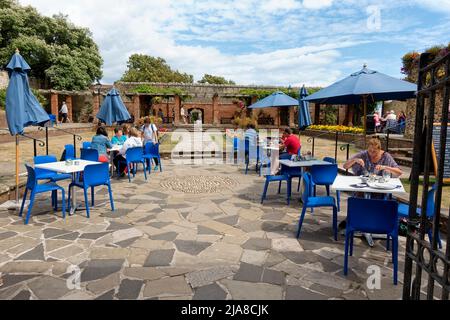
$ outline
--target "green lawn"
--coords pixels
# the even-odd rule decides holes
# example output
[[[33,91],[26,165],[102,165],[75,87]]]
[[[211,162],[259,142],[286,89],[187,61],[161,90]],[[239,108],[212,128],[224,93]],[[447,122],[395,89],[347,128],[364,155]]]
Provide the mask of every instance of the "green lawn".
[[[447,216],[448,215],[448,211],[450,207],[450,185],[445,185],[442,190],[442,203],[441,201],[442,214]],[[406,191],[409,195],[411,185],[409,180],[410,179],[406,178],[405,179],[401,179]],[[418,199],[418,203],[421,204],[422,194],[422,188],[420,183],[419,187]],[[436,181],[434,177],[430,177],[430,185],[434,184],[435,182]],[[421,177],[420,182],[421,183],[424,181]]]

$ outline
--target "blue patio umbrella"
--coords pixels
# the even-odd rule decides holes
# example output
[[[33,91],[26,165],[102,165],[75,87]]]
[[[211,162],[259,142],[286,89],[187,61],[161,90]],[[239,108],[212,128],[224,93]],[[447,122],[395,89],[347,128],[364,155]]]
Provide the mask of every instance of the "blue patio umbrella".
[[[299,129],[303,131],[304,130],[308,127],[312,125],[312,123],[310,111],[309,106],[309,102],[302,100],[308,96],[308,94],[307,90],[305,86],[303,86],[300,92],[299,99],[299,110],[298,114],[299,118]]]
[[[250,109],[268,108],[271,107],[289,107],[296,106],[299,104],[297,100],[289,96],[282,92],[276,92],[248,107]]]
[[[10,78],[8,87],[6,93],[6,113],[9,130],[12,135],[22,134],[25,127],[33,125],[42,125],[51,120],[50,117],[40,104],[29,88],[28,75],[31,69],[30,67],[17,50],[10,61],[6,68]]]
[[[123,122],[127,121],[131,119],[131,117],[128,111],[121,98],[119,91],[113,88],[108,93],[97,115],[97,118],[105,123],[110,126],[114,123],[119,122]]]
[[[367,112],[367,102],[373,102],[391,100],[403,100],[415,98],[417,90],[417,85],[409,82],[394,78],[379,72],[368,69],[365,64],[362,70],[353,74],[346,78],[335,83],[330,86],[319,91],[305,98],[305,101],[323,104],[358,104],[362,103],[364,106],[364,119],[366,118]],[[367,123],[364,120],[364,128]]]
[[[6,68],[9,76],[9,84],[6,93],[6,114],[8,126],[10,133],[16,137],[16,199],[15,208],[17,208],[19,195],[19,135],[23,134],[24,128],[33,125],[42,125],[50,121],[50,118],[31,91],[28,80],[28,74],[31,69],[30,67],[20,54],[18,48]]]

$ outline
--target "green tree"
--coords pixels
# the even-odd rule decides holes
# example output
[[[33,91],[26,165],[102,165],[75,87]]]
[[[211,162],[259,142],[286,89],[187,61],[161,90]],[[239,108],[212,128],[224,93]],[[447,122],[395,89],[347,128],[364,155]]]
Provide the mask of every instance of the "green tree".
[[[198,83],[203,84],[210,84],[229,85],[233,85],[237,84],[235,82],[231,80],[227,80],[223,77],[210,75],[209,74],[205,74],[203,77]]]
[[[14,0],[0,0],[0,65],[5,67],[17,47],[32,69],[30,75],[38,79],[47,86],[59,90],[85,90],[97,79],[102,77],[102,68],[103,61],[100,55],[98,47],[92,38],[92,34],[88,29],[77,27],[69,21],[67,16],[61,14],[50,17],[43,16],[34,8],[30,6],[22,7]]]
[[[186,73],[182,73],[176,70],[172,70],[165,60],[159,57],[153,57],[148,55],[136,54],[131,55],[127,64],[128,71],[126,70],[121,80],[125,82],[149,82],[172,83],[193,83],[193,76]]]

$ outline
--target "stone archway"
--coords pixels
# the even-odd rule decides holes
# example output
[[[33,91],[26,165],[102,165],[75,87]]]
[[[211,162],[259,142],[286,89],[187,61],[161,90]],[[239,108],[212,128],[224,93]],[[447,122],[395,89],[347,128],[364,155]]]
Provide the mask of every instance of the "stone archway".
[[[189,123],[192,124],[194,124],[198,122],[196,121],[201,121],[202,125],[204,122],[204,110],[199,108],[193,108],[188,110],[189,119]]]

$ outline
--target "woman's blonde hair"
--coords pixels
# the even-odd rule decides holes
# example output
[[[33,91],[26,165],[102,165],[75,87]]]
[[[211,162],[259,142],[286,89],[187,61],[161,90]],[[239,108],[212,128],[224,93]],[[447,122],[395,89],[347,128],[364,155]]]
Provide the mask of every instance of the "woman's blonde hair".
[[[132,137],[140,137],[140,132],[134,127],[133,127],[129,129],[129,135]]]
[[[380,150],[382,149],[382,148],[380,139],[376,137],[372,138],[367,142],[367,148],[371,148],[370,147]]]

